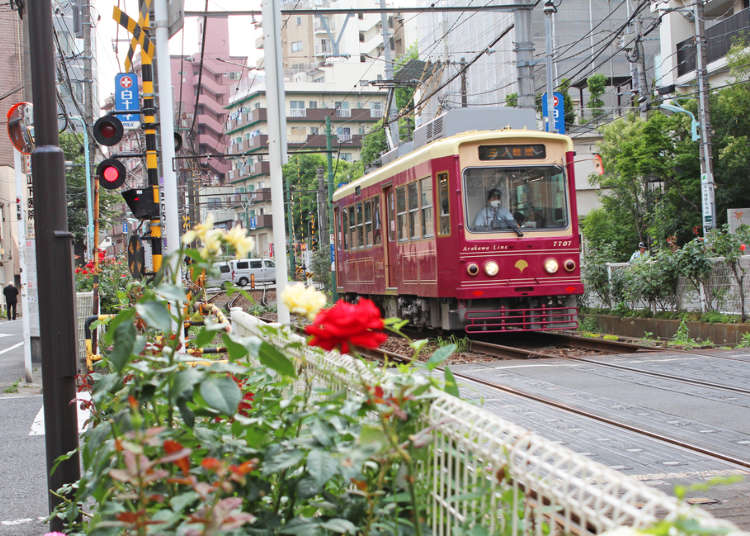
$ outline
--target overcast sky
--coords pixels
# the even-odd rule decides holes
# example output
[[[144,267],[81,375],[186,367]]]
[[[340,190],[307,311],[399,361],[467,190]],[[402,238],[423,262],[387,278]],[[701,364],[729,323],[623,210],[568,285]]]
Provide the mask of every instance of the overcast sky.
[[[131,17],[137,20],[138,14],[138,0],[95,0],[92,16],[96,22],[95,33],[97,41],[97,71],[99,86],[99,100],[101,104],[114,91],[114,75],[124,69],[124,61],[130,44],[125,41],[117,41],[118,55],[115,54],[114,45],[116,36],[122,40],[130,37],[124,28],[117,29],[117,24],[112,17],[113,6],[117,5]],[[255,30],[249,17],[238,17],[229,18],[230,46],[230,54],[240,56],[249,56],[251,64],[255,64],[255,60],[262,51],[255,50],[255,39],[262,34],[260,29]],[[170,54],[192,54],[200,51],[199,46],[200,37],[198,31],[199,18],[190,17],[185,20],[184,29],[173,36],[169,43]],[[220,11],[261,9],[261,0],[208,0],[208,9]],[[200,11],[205,8],[206,0],[185,0],[185,10]]]

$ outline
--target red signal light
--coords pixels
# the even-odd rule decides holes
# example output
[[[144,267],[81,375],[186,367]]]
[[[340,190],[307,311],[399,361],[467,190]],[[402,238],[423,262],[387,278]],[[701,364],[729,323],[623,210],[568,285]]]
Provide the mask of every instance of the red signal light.
[[[102,187],[108,189],[116,189],[123,185],[127,174],[125,167],[119,160],[113,159],[108,159],[103,161],[98,165],[96,173],[97,178]]]
[[[98,143],[107,146],[112,146],[120,142],[123,136],[124,130],[121,121],[115,115],[107,115],[98,119],[95,123],[93,129],[94,137]]]

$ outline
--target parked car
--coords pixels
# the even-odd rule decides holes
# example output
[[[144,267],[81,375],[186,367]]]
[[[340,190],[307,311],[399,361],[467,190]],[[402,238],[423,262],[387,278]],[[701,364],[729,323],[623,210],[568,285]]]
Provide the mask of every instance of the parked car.
[[[245,286],[249,284],[253,275],[256,284],[262,283],[265,284],[276,282],[275,273],[275,264],[273,260],[269,259],[240,259],[229,262],[232,270],[232,280],[240,286]]]
[[[214,273],[207,273],[205,287],[208,288],[216,287],[223,288],[229,283],[233,282],[232,269],[229,262],[221,262],[214,264],[212,272]]]

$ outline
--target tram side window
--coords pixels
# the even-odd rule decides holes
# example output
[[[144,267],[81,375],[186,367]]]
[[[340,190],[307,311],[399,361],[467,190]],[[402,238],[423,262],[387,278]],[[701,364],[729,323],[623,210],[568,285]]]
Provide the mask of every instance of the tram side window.
[[[388,191],[387,208],[388,233],[389,241],[396,241],[395,211],[394,192],[392,189]]]
[[[348,210],[349,210],[349,225],[348,229],[349,237],[349,247],[353,249],[357,246],[356,242],[355,224],[356,226],[355,219],[355,212],[354,206],[350,206]]]
[[[438,201],[440,214],[439,223],[439,235],[450,235],[450,210],[449,187],[449,178],[447,172],[437,173]]]
[[[341,243],[343,249],[349,249],[349,242],[348,238],[349,230],[349,219],[346,214],[346,208],[341,213],[341,233],[342,241],[341,239],[342,245]]]
[[[398,240],[404,240],[408,239],[407,217],[406,200],[406,187],[399,187],[396,191],[396,210],[397,218]]]
[[[372,201],[369,200],[364,203],[364,224],[365,228],[364,232],[365,236],[365,245],[372,246],[373,242],[372,227]]]
[[[431,176],[420,180],[421,208],[421,220],[423,235],[425,237],[431,237],[434,233],[433,211],[432,202],[432,185]]]
[[[413,238],[419,237],[418,218],[419,207],[418,186],[416,182],[413,182],[407,185],[408,191],[408,206],[409,210],[408,217],[409,232],[408,237]]]
[[[380,197],[375,197],[373,200],[373,206],[372,210],[373,218],[373,243],[376,245],[381,244],[382,238],[382,225],[379,204]]]
[[[363,212],[362,203],[357,203],[356,207],[357,221],[356,219],[357,231],[357,246],[360,247],[366,246],[365,245],[363,233]]]

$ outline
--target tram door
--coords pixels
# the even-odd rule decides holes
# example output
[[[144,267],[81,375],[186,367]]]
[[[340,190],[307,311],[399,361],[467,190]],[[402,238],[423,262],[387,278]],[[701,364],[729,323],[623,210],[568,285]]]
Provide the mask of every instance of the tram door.
[[[396,217],[394,193],[393,187],[390,185],[383,189],[386,208],[386,219],[387,233],[385,242],[386,246],[385,251],[385,258],[387,279],[386,280],[386,287],[396,287],[398,282],[397,261]]]

